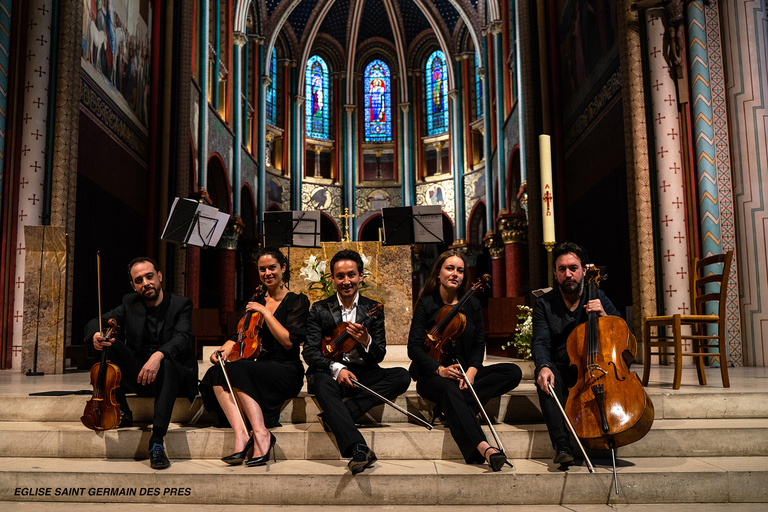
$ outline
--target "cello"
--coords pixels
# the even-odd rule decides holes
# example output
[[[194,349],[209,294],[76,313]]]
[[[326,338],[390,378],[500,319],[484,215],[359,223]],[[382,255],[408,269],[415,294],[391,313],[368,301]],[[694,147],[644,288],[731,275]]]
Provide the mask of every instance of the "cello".
[[[574,328],[567,340],[567,350],[572,366],[576,366],[578,373],[576,384],[570,389],[564,412],[573,427],[573,432],[589,448],[597,450],[611,449],[615,486],[618,495],[618,485],[616,477],[615,449],[639,440],[650,430],[654,419],[654,407],[637,374],[629,371],[629,365],[635,360],[637,345],[636,340],[624,320],[616,316],[599,317],[595,311],[589,313],[588,321]],[[601,280],[599,269],[592,265],[587,269],[585,277],[588,281],[588,301],[597,298],[596,289]]]

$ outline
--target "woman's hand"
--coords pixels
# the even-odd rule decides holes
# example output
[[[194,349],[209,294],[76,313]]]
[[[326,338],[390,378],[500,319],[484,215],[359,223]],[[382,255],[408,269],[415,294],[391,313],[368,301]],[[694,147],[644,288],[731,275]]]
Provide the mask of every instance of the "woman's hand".
[[[258,302],[248,302],[246,306],[246,312],[257,312],[265,316],[269,313],[269,310],[263,305]]]
[[[229,340],[217,350],[212,353],[210,357],[210,361],[215,365],[218,365],[220,359],[226,362],[236,342]]]

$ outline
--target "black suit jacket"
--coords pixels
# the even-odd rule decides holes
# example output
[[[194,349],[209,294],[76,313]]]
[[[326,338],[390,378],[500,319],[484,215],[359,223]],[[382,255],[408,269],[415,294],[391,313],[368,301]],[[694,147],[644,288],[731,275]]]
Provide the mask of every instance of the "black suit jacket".
[[[337,295],[337,293],[328,298],[314,303],[310,310],[306,328],[306,340],[302,355],[308,366],[307,373],[308,377],[319,371],[329,373],[332,361],[322,351],[321,346],[322,338],[331,334],[336,327],[342,322],[342,314]],[[361,358],[369,365],[376,366],[383,360],[386,352],[385,321],[383,311],[367,323],[368,331],[371,337],[371,341],[367,352],[360,344],[356,347]],[[359,294],[358,304],[355,323],[362,323],[370,309],[380,303]]]
[[[159,350],[166,357],[181,363],[185,370],[186,395],[191,401],[197,395],[198,364],[190,343],[192,303],[188,298],[163,291],[170,296],[169,305],[160,329]],[[102,319],[105,325],[109,318],[114,318],[120,327],[118,338],[122,339],[127,347],[136,354],[143,342],[146,313],[146,308],[143,301],[138,293],[132,293],[124,296],[121,305],[103,314]],[[99,329],[98,318],[94,318],[85,326],[85,339],[87,345],[92,345],[92,337]]]

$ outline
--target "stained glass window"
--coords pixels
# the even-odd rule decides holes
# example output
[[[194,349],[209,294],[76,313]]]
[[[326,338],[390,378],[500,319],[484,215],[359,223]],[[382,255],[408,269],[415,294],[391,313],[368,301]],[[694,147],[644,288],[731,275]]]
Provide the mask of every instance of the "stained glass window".
[[[277,79],[277,58],[276,49],[273,47],[270,61],[269,74],[271,81],[270,85],[267,87],[266,96],[267,122],[273,125],[276,125],[276,101]]]
[[[365,142],[388,142],[392,141],[391,130],[391,108],[390,71],[387,65],[380,60],[376,59],[369,63],[364,72],[364,89],[365,103],[364,107],[365,125]]]
[[[314,55],[307,62],[305,83],[306,87],[305,113],[306,117],[306,137],[329,139],[329,73],[327,64],[320,56]]]
[[[427,128],[428,134],[432,135],[448,131],[447,79],[447,69],[445,57],[442,51],[437,50],[431,54],[427,62],[426,68]]]

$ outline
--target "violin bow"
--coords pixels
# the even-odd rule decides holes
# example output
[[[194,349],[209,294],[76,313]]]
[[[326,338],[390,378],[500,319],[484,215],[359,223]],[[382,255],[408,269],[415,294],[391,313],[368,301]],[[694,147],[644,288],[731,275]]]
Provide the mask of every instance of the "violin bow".
[[[583,446],[575,432],[575,431],[560,402],[556,395],[554,390],[550,383],[548,386],[550,394],[555,400],[563,416],[568,427],[573,434],[580,449],[587,463],[588,467],[590,473],[595,473],[595,470]]]
[[[503,445],[496,431],[476,393],[472,385],[469,381],[465,372],[460,363],[457,359],[452,360],[459,368],[463,376],[465,381],[473,396],[479,408],[482,413],[484,418],[490,429],[497,444],[498,449],[501,453],[505,452]]]
[[[350,379],[353,385],[363,390],[399,411],[404,414],[415,420],[423,426],[430,430],[434,427],[431,424],[409,412],[388,399],[357,381],[353,379]]]
[[[244,429],[248,434],[248,431],[244,417],[237,400],[230,382],[227,371],[225,366],[225,362],[222,358],[222,351],[218,349],[217,353],[219,362],[224,376],[232,399],[238,412],[238,415],[242,423]]]

